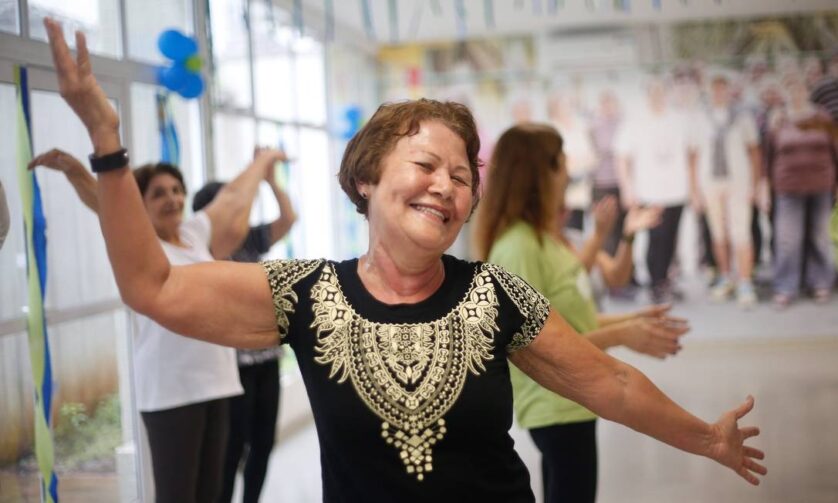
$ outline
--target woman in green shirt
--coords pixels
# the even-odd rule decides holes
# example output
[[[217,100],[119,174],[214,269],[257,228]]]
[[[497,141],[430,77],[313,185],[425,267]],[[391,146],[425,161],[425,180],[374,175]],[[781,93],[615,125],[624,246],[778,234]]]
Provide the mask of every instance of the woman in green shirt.
[[[621,345],[658,357],[676,353],[680,347],[677,340],[687,329],[686,324],[667,317],[664,309],[648,310],[649,318],[640,323],[618,323],[600,327],[586,267],[563,236],[558,231],[557,219],[564,207],[564,194],[568,181],[562,149],[562,138],[554,128],[544,125],[516,125],[501,136],[495,148],[477,220],[477,246],[480,258],[499,265],[520,276],[548,299],[552,308],[558,312],[579,332],[601,349]],[[546,502],[593,502],[595,498],[597,473],[595,426],[596,415],[583,407],[542,387],[514,366],[510,366],[514,395],[514,407],[519,425],[528,429],[542,456],[542,472]]]

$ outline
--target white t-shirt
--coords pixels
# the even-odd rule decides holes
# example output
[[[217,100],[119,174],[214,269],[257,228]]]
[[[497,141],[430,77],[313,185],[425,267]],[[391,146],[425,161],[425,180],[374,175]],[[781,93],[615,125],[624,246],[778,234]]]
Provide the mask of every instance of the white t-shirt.
[[[190,404],[238,395],[243,393],[239,378],[235,349],[177,335],[145,316],[137,315],[137,329],[134,340],[134,367],[138,411],[149,412],[168,409]],[[211,234],[211,223],[205,212],[199,212],[191,218],[183,222],[180,229],[180,239],[188,246],[183,248],[161,241],[164,251],[172,265],[183,265],[214,261],[209,249]]]
[[[755,119],[749,112],[743,110],[738,112],[725,136],[724,145],[728,174],[727,180],[737,186],[750,189],[753,177],[752,167],[747,147],[758,145],[759,141],[759,134]],[[730,110],[713,108],[705,113],[697,113],[693,125],[696,136],[696,148],[698,156],[698,172],[701,185],[714,182],[713,173],[714,123],[720,125],[727,124],[730,119]]]
[[[673,206],[685,203],[688,197],[688,155],[693,143],[683,114],[667,111],[657,116],[647,112],[629,119],[622,125],[616,136],[615,154],[630,159],[634,193],[638,203],[654,205]]]

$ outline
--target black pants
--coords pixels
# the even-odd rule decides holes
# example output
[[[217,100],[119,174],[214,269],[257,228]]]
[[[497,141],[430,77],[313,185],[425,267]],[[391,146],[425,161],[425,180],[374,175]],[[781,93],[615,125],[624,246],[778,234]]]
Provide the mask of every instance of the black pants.
[[[544,503],[592,503],[596,500],[597,478],[596,420],[530,429],[529,433],[542,456],[542,472],[544,491]]]
[[[621,206],[620,191],[618,187],[605,187],[603,188],[595,187],[593,191],[593,200],[595,204],[607,196],[612,195],[616,197],[619,211],[614,226],[604,244],[602,249],[610,255],[614,256],[620,243],[622,237],[624,221],[627,213]]]
[[[585,211],[581,209],[573,209],[569,211],[568,218],[565,224],[566,228],[574,229],[580,231],[580,232],[584,230],[584,223]]]
[[[229,503],[232,499],[236,473],[243,456],[245,459],[243,477],[244,486],[243,503],[258,502],[265,478],[269,459],[275,439],[280,390],[278,359],[259,364],[239,367],[240,380],[245,392],[243,395],[232,398],[230,402],[230,432],[224,468],[223,485],[220,501]]]
[[[160,411],[140,413],[146,428],[151,452],[155,491],[155,502],[160,503],[199,503],[215,501],[220,493],[221,485],[222,466],[229,428],[229,399],[225,398]]]
[[[675,251],[683,205],[665,207],[663,211],[660,224],[649,231],[649,244],[647,254],[647,265],[653,287],[667,283],[668,273]]]

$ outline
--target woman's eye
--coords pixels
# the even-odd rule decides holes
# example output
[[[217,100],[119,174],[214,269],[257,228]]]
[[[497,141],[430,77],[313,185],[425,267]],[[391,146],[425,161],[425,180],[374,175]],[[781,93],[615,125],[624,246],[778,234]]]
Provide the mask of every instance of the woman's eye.
[[[453,180],[462,185],[469,186],[471,186],[470,185],[469,181],[464,178],[460,177],[453,177]]]
[[[431,171],[433,168],[431,164],[422,162],[416,162],[415,164],[421,167],[423,170],[427,171]]]

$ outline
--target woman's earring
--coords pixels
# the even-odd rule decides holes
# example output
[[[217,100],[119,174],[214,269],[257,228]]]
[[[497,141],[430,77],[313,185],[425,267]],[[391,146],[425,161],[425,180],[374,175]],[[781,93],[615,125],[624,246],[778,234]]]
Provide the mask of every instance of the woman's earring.
[[[365,192],[361,192],[360,194],[362,198],[366,200],[368,196],[367,195]]]

